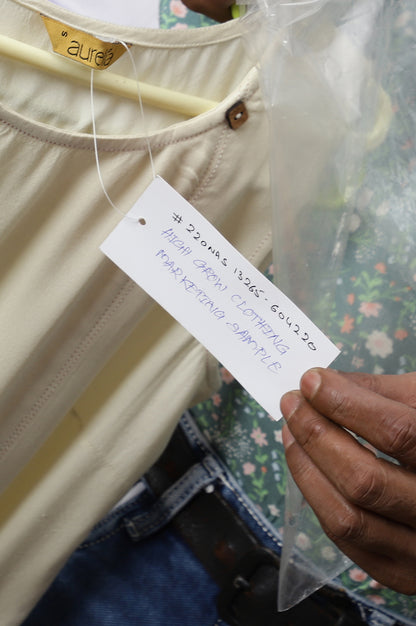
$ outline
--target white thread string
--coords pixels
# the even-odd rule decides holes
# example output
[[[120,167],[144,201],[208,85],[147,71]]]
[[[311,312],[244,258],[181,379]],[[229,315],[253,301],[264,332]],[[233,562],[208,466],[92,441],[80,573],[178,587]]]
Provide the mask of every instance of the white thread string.
[[[124,216],[127,216],[112,201],[105,187],[101,172],[98,150],[97,139],[94,103],[94,70],[91,68],[90,83],[90,96],[93,138],[95,158],[99,181],[105,196],[110,205],[119,213]],[[125,48],[129,55],[134,71],[137,88],[139,102],[140,114],[142,118],[143,128],[148,150],[149,156],[153,179],[156,178],[155,168],[145,118],[143,104],[141,96],[136,64],[129,48],[123,41],[119,41]]]
[[[120,42],[125,48],[130,58],[134,71],[134,73],[137,89],[139,104],[141,117],[142,119],[143,129],[147,145],[152,172],[153,179],[156,179],[156,174],[153,159],[150,143],[149,135],[147,127],[142,98],[141,96],[139,80],[138,76],[137,67],[132,54],[128,45],[125,42],[121,41]]]
[[[90,95],[91,107],[92,121],[93,137],[95,158],[98,176],[103,192],[109,203],[117,212],[124,216],[125,215],[112,201],[106,190],[102,177],[100,165],[99,160],[96,129],[95,118],[94,104],[93,89],[93,83],[94,71],[95,70],[91,69],[90,82]]]

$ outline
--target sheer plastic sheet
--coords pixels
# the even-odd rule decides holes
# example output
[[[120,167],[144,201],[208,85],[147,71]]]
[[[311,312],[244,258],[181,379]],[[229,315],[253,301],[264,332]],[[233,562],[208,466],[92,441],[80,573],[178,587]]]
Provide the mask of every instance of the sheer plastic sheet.
[[[294,606],[347,569],[351,562],[333,543],[322,530],[314,513],[303,497],[289,471],[285,503],[285,520],[284,539],[280,567],[278,595],[278,610],[283,611]]]
[[[261,0],[260,11],[265,16],[266,24],[263,29],[267,43],[260,66],[264,92],[271,123],[271,159],[274,229],[274,249],[275,271],[279,287],[321,327],[325,329],[335,286],[349,233],[349,226],[367,150],[373,149],[385,139],[392,115],[390,99],[382,87],[381,75],[388,50],[388,26],[389,2],[382,0],[323,0],[292,2],[277,0]]]
[[[392,117],[391,101],[383,87],[383,73],[387,67],[391,13],[391,0],[311,0],[307,1],[257,0],[254,18],[259,24],[250,34],[250,46],[256,48],[265,100],[270,117],[271,139],[271,172],[274,224],[274,265],[278,286],[325,331],[327,327],[336,284],[350,230],[350,223],[363,174],[367,155],[385,140]],[[278,609],[285,610],[296,604],[345,570],[350,562],[324,534],[315,515],[303,497],[291,477],[287,489],[284,539],[279,582]]]

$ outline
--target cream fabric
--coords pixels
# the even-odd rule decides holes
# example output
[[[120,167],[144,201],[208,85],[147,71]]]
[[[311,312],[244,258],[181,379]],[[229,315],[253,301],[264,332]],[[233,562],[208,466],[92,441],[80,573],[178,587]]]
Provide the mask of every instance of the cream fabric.
[[[20,623],[85,534],[161,453],[183,409],[212,392],[217,383],[217,364],[197,342],[99,251],[99,246],[121,217],[108,203],[99,184],[91,133],[91,115],[88,89],[42,73],[23,64],[0,58],[1,283],[0,328],[0,481],[3,492],[0,501],[0,601],[2,626],[13,626]],[[196,206],[252,262],[260,267],[267,259],[271,247],[267,128],[256,72],[246,54],[238,21],[194,31],[152,31],[127,29],[81,18],[45,1],[17,2],[2,0],[0,33],[45,49],[51,48],[39,12],[99,35],[130,42],[141,80],[219,101],[215,110],[188,121],[173,113],[146,108],[145,114],[156,171]],[[95,91],[96,117],[100,165],[105,187],[116,206],[125,214],[152,179],[147,145],[137,104]],[[250,119],[238,130],[229,129],[224,112],[240,98],[245,101]],[[132,68],[127,54],[108,70],[132,77]]]

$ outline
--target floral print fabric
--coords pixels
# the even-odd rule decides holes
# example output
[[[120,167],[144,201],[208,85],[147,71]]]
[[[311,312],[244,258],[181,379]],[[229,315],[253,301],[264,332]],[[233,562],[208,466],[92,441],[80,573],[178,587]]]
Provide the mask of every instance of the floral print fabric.
[[[199,14],[189,10],[180,0],[160,0],[159,8],[160,18],[160,28],[165,29],[183,29],[207,26],[214,24],[215,22],[201,14]]]
[[[391,72],[384,87],[392,100],[394,115],[387,140],[367,159],[351,222],[349,239],[332,306],[329,335],[342,351],[334,365],[337,369],[378,373],[402,373],[416,370],[416,151],[415,147],[416,87],[415,71],[416,9],[413,0],[397,0],[394,4],[393,39],[391,43],[391,63],[401,72]],[[222,387],[211,399],[194,407],[192,411],[197,423],[253,502],[279,531],[284,527],[284,496],[286,487],[287,469],[281,437],[281,424],[274,421],[221,366]],[[416,603],[414,598],[401,595],[381,586],[358,567],[353,566],[340,577],[341,584],[347,589],[375,606],[404,621],[416,624]],[[179,0],[161,0],[161,28],[182,28],[206,26],[213,22],[188,10]],[[322,550],[321,556],[329,561],[334,557],[329,545],[320,548],[318,531],[316,538],[299,533],[297,540],[299,548],[307,553],[311,550]],[[267,273],[272,280],[273,268]]]

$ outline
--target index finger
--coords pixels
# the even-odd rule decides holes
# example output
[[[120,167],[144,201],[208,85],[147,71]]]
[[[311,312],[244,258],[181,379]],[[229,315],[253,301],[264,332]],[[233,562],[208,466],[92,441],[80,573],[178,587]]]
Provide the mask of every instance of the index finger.
[[[369,389],[357,384],[350,379],[334,371],[317,368],[309,371],[301,378],[301,391],[303,395],[316,410],[332,421],[344,427],[362,437],[381,451],[411,468],[416,470],[416,409],[396,400],[385,397]]]

